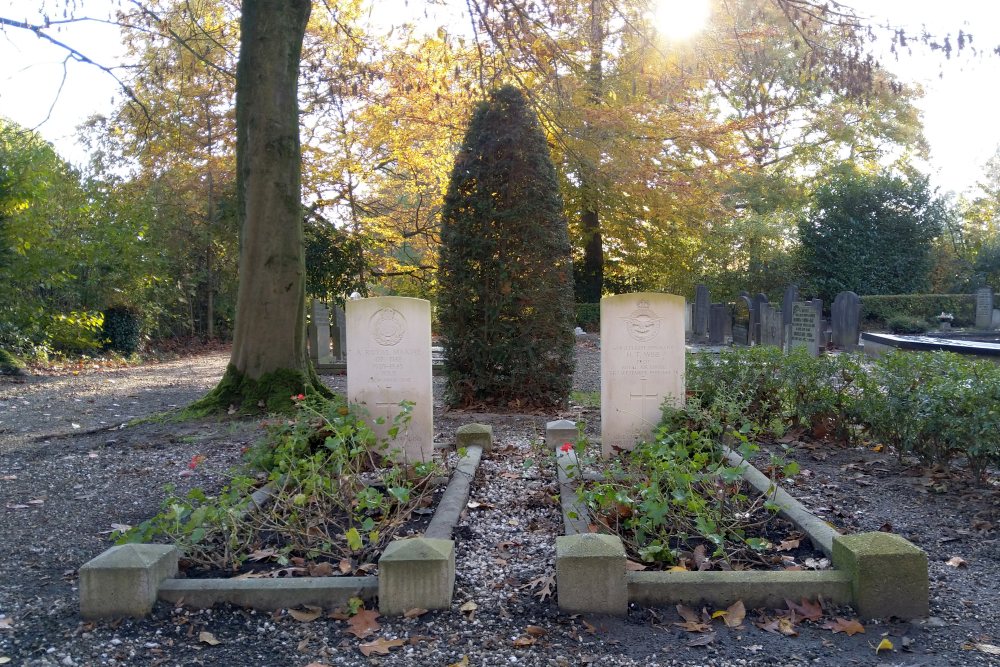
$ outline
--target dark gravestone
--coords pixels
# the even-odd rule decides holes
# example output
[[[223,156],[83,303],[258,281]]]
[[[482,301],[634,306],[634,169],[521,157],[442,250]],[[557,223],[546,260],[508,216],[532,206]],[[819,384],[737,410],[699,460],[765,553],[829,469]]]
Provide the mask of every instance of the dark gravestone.
[[[331,338],[333,345],[333,357],[336,362],[346,363],[346,317],[344,308],[335,305],[333,308],[333,316],[331,324]]]
[[[814,307],[814,303],[806,302],[797,302],[793,304],[789,346],[789,350],[799,347],[806,347],[810,356],[818,356],[820,344],[820,312]]]
[[[706,285],[700,284],[696,288],[696,292],[693,313],[693,323],[692,332],[695,340],[703,339],[708,333],[709,328],[710,306],[711,306],[709,289]]]
[[[787,327],[791,324],[792,314],[792,307],[799,297],[798,285],[792,284],[787,286],[784,292],[782,304],[783,335],[784,336],[785,327]],[[783,337],[783,343],[786,342]]]
[[[761,293],[752,299],[751,330],[751,336],[754,344],[761,344],[761,335],[760,331],[761,319],[760,315],[761,309],[761,305],[769,303],[767,296]]]
[[[727,323],[731,320],[729,308],[726,304],[719,303],[711,304],[709,316],[708,341],[709,345],[721,345],[725,343],[727,334]]]
[[[752,303],[748,297],[742,295],[736,298],[733,313],[733,322],[732,333],[734,345],[739,345],[746,346],[750,344],[750,322],[752,307]]]
[[[760,344],[778,347],[782,346],[782,337],[783,328],[781,312],[767,303],[762,303],[760,306]]]
[[[847,351],[853,351],[859,346],[861,301],[858,295],[851,291],[843,291],[836,296],[831,309],[832,342],[837,348]]]
[[[988,330],[992,328],[992,322],[994,295],[991,287],[983,287],[976,290],[975,325],[976,329],[983,330]]]

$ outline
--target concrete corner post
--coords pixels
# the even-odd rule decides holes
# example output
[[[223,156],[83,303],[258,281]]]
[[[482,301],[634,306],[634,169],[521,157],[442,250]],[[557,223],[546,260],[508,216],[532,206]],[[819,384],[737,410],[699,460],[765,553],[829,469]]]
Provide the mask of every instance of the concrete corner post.
[[[387,616],[398,615],[415,608],[432,609],[450,609],[455,580],[455,555],[454,540],[415,538],[392,541],[385,550],[379,561],[378,587],[380,613]]]
[[[80,580],[80,615],[87,620],[129,617],[142,618],[150,612],[157,598],[158,588],[163,580],[175,576],[178,570],[179,551],[173,545],[147,544],[127,544],[113,547],[81,566],[79,570]]]
[[[464,425],[456,429],[456,448],[467,448],[473,446],[480,446],[483,452],[488,453],[492,451],[493,437],[493,431],[492,426],[488,425],[474,423]]]
[[[852,581],[852,597],[859,616],[870,619],[894,616],[903,619],[926,617],[929,613],[928,563],[926,552],[898,535],[881,532],[871,532],[859,534],[834,536],[832,559],[834,567],[850,574]]]
[[[576,424],[569,420],[557,420],[546,423],[546,443],[549,448],[553,449],[557,449],[567,442],[575,446],[579,434]]]
[[[556,537],[556,573],[558,602],[561,610],[572,613],[594,613],[614,615],[626,615],[628,603],[628,590],[626,578],[626,556],[623,544],[617,536],[589,533]]]

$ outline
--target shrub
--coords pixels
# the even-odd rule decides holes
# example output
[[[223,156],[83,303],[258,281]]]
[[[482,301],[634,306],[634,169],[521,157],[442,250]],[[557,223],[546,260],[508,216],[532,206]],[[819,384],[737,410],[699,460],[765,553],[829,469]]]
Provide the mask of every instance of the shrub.
[[[137,310],[127,306],[116,306],[108,309],[104,312],[103,333],[106,348],[120,353],[124,355],[131,355],[138,351],[141,340],[141,319]]]
[[[739,428],[746,422],[758,427],[769,427],[781,422],[785,417],[785,409],[781,399],[781,378],[779,372],[785,362],[781,349],[771,346],[758,346],[749,348],[733,348],[721,351],[717,359],[709,354],[687,355],[687,390],[694,395],[705,409],[714,414],[725,424]]]
[[[52,315],[46,327],[46,334],[53,349],[63,352],[79,354],[96,352],[101,346],[101,333],[104,315],[74,311],[68,314]]]
[[[600,332],[600,303],[576,303],[576,325],[588,332]]]
[[[895,334],[918,334],[925,333],[929,328],[926,320],[921,318],[897,314],[889,318],[886,323],[886,328],[891,332]]]
[[[23,368],[24,364],[15,356],[6,350],[0,347],[0,374],[13,375],[19,375],[23,373]]]
[[[862,297],[862,317],[870,326],[885,327],[889,320],[897,316],[908,316],[925,321],[943,312],[954,314],[953,325],[958,326],[968,326],[974,323],[975,296],[968,294],[912,294],[910,295],[879,295]]]
[[[501,407],[553,407],[565,404],[571,385],[575,337],[570,243],[557,178],[539,121],[517,89],[505,86],[477,107],[456,160],[442,212],[438,315],[446,353],[446,399],[452,405],[486,404]]]

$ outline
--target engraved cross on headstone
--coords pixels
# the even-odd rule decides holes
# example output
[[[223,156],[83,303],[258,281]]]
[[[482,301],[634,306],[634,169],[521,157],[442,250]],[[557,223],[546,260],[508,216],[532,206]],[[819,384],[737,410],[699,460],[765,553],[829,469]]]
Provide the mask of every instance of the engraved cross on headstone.
[[[660,396],[656,393],[648,393],[646,386],[648,379],[647,377],[642,377],[640,381],[641,382],[640,389],[640,393],[630,392],[629,397],[634,400],[638,399],[640,402],[641,409],[645,407],[645,404],[648,399],[652,399],[656,404],[654,407],[658,409]]]

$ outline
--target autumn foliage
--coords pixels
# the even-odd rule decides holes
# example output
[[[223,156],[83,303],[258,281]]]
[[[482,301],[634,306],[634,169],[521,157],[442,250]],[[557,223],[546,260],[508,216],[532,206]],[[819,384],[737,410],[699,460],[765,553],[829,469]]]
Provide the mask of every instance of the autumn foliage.
[[[570,247],[562,199],[544,135],[537,118],[518,89],[505,86],[477,107],[456,160],[442,213],[439,277],[439,321],[445,341],[448,399],[454,405],[484,404],[498,407],[553,406],[566,402],[573,369],[573,295]]]

